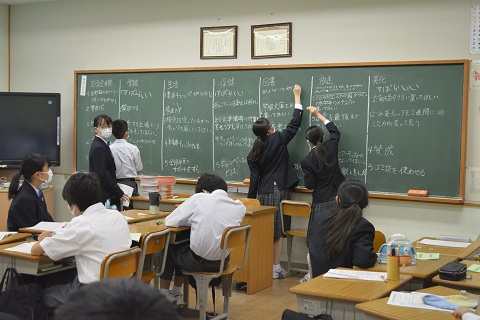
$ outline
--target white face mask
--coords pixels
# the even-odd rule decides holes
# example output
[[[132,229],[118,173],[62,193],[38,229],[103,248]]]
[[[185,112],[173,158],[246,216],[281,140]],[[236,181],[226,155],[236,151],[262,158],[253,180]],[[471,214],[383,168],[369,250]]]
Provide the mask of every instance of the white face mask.
[[[49,183],[51,182],[53,177],[53,173],[51,169],[50,169],[46,172],[42,172],[40,173],[44,173],[48,174],[48,179],[46,179],[46,180],[39,177],[39,179],[45,182],[45,183]]]
[[[104,139],[109,139],[111,137],[112,133],[112,129],[111,128],[107,128],[103,129],[99,128],[98,129],[100,132],[99,136],[103,138]]]
[[[74,205],[72,209],[71,209],[69,204],[67,202],[67,206],[69,211],[72,215],[72,216],[76,217],[75,216],[76,205]]]

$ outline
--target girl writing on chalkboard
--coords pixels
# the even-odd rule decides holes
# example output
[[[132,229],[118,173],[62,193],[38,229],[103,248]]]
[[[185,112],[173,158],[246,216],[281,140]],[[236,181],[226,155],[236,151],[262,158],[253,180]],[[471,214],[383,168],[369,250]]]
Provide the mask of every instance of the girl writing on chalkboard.
[[[342,183],[339,188],[335,207],[325,214],[318,214],[314,215],[309,227],[308,246],[312,268],[312,276],[316,277],[326,272],[330,269],[340,267],[352,268],[354,266],[362,268],[368,268],[373,266],[377,260],[377,256],[373,248],[373,243],[375,232],[374,226],[367,220],[363,216],[362,210],[368,205],[368,192],[364,183],[357,180],[347,180]]]
[[[50,160],[45,156],[37,153],[33,153],[26,156],[22,161],[19,172],[14,175],[10,183],[8,194],[8,198],[13,199],[8,213],[7,226],[9,231],[18,231],[19,228],[29,227],[33,226],[42,221],[53,222],[53,219],[48,211],[43,194],[40,188],[41,184],[51,182],[53,174],[50,168]],[[23,183],[19,188],[20,179],[23,175]]]
[[[301,125],[303,110],[300,99],[301,93],[301,86],[295,85],[293,90],[294,96],[295,106],[292,119],[287,126],[282,132],[276,132],[273,124],[265,118],[260,118],[253,124],[252,129],[257,138],[247,158],[250,171],[250,182],[248,196],[250,198],[257,198],[262,205],[275,206],[280,207],[280,202],[284,199],[290,199],[290,195],[289,190],[297,186],[299,181],[289,157],[287,145],[293,138]],[[280,261],[283,244],[283,237],[280,212],[277,210],[274,216],[274,247],[273,270],[273,279],[283,278],[285,271],[280,265]],[[285,230],[289,229],[290,221],[285,218]]]
[[[309,221],[309,226],[307,234],[307,244],[311,222],[314,216],[320,214],[324,214],[332,209],[335,205],[335,199],[340,185],[345,179],[340,169],[338,161],[338,146],[340,139],[340,132],[334,123],[329,121],[319,112],[317,108],[311,106],[307,108],[313,116],[320,120],[326,127],[330,134],[328,140],[325,140],[325,136],[321,127],[317,125],[310,126],[306,131],[306,140],[311,149],[309,153],[301,162],[301,166],[304,173],[304,183],[306,188],[313,189],[312,196],[312,210]],[[308,272],[301,281],[301,283],[310,279],[310,275]]]

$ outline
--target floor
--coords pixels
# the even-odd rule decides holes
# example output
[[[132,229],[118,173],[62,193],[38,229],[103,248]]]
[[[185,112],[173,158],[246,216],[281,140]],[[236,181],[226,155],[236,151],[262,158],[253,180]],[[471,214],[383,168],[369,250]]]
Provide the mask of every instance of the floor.
[[[273,320],[280,320],[283,310],[287,308],[293,310],[297,310],[296,298],[294,294],[289,293],[289,288],[299,284],[299,280],[303,277],[303,273],[279,280],[273,280],[273,286],[250,295],[248,295],[243,291],[234,290],[230,299],[230,319],[250,319]],[[223,297],[220,288],[216,288],[216,312],[222,312],[223,308]],[[179,311],[182,319],[197,319],[191,310],[186,311]],[[189,309],[195,309],[195,293],[194,289],[190,288],[190,296]],[[207,312],[213,312],[213,307],[211,291],[209,289]]]

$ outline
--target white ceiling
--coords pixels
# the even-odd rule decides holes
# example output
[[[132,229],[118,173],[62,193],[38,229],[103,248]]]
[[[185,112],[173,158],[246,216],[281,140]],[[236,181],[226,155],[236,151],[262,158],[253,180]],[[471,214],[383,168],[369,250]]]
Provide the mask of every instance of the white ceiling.
[[[11,5],[15,5],[32,3],[39,2],[54,1],[56,0],[0,0],[0,4]]]

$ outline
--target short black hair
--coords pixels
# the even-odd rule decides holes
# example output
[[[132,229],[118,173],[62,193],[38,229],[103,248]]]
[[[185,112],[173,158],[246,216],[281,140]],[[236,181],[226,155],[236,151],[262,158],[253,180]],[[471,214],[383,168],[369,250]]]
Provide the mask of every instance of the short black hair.
[[[101,192],[100,181],[98,177],[95,173],[91,172],[92,173],[76,173],[71,176],[67,181],[63,189],[62,194],[64,200],[66,200],[69,205],[76,205],[81,212],[85,211],[88,207],[96,203],[100,202]]]
[[[128,125],[126,121],[121,119],[119,119],[112,122],[112,132],[116,139],[123,139],[125,135],[125,134],[128,130]]]
[[[55,320],[141,320],[139,319],[175,320],[179,318],[175,309],[168,301],[164,294],[146,284],[134,279],[128,278],[117,278],[115,279],[107,279],[82,286],[72,294],[65,304],[59,307],[55,316]]]
[[[227,185],[224,179],[216,175],[206,173],[201,176],[198,180],[197,184],[196,185],[195,192],[198,193],[203,192],[203,189],[204,190],[210,193],[218,189],[219,189],[223,190],[227,192]]]
[[[112,119],[109,116],[104,114],[99,114],[101,115],[97,115],[94,119],[93,124],[94,127],[98,127],[101,124],[102,120],[103,119],[104,119],[106,124],[109,125],[113,124],[112,123]]]

